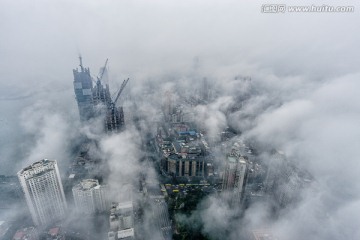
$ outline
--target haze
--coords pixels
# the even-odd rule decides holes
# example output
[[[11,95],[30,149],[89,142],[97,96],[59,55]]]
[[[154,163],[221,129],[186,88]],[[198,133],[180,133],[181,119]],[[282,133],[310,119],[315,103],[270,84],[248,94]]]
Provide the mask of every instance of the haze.
[[[249,138],[254,138],[263,145],[281,149],[313,174],[317,183],[317,188],[304,193],[304,200],[294,209],[285,214],[279,221],[270,224],[278,235],[291,239],[360,239],[358,224],[360,220],[360,167],[358,158],[360,142],[360,80],[360,54],[359,41],[360,4],[356,1],[285,1],[280,3],[296,5],[338,5],[355,6],[355,13],[297,13],[267,14],[260,12],[264,1],[103,1],[88,0],[74,1],[39,1],[1,0],[0,8],[0,174],[13,175],[27,163],[47,157],[65,161],[70,155],[67,143],[77,135],[71,129],[79,126],[78,113],[74,95],[72,70],[78,66],[78,55],[82,54],[84,66],[90,67],[94,76],[108,57],[110,85],[116,90],[125,78],[130,77],[131,82],[127,89],[136,94],[141,93],[143,83],[153,81],[155,90],[159,95],[144,105],[152,112],[151,106],[160,103],[165,89],[178,86],[186,90],[194,84],[189,76],[193,74],[196,62],[196,74],[210,78],[222,94],[222,98],[206,107],[212,113],[210,117],[202,114],[203,109],[197,109],[202,120],[207,120],[207,129],[219,129],[226,124],[230,124]],[[212,208],[204,212],[205,232],[217,239],[224,229],[220,223],[227,222],[229,209],[210,197]],[[235,96],[247,91],[232,80],[238,75],[251,76],[253,94],[245,107],[225,119],[221,112],[221,107],[234,101]],[[266,218],[266,210],[252,208],[247,211],[245,218],[252,227],[262,226]],[[238,221],[226,225],[230,232],[229,239],[238,239]],[[131,138],[127,132],[112,142]],[[138,166],[127,166],[136,172]],[[110,148],[103,150],[107,153],[114,151]]]

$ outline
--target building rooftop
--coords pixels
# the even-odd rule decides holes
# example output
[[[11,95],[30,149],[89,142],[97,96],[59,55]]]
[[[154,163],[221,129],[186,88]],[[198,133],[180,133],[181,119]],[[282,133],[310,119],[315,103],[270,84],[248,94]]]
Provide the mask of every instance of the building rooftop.
[[[94,179],[86,179],[82,180],[80,184],[81,184],[81,187],[85,190],[92,188],[99,185],[98,180]]]
[[[84,191],[89,190],[93,188],[95,188],[99,186],[100,186],[98,180],[94,179],[85,179],[83,180],[78,184],[73,187],[73,189],[79,190],[80,191]]]
[[[23,228],[17,231],[13,237],[13,240],[33,240],[37,239],[37,236],[36,231],[34,227],[26,227],[28,228]]]
[[[118,232],[118,239],[122,239],[130,237],[135,237],[134,236],[134,228],[130,228],[128,229],[123,230],[119,231]],[[128,238],[130,239],[132,238]]]
[[[51,236],[55,236],[59,234],[60,230],[60,228],[58,227],[54,227],[56,228],[51,228],[48,232]]]
[[[126,202],[121,202],[117,204],[116,208],[117,210],[122,209],[133,208],[133,205],[132,201],[128,201]]]
[[[232,156],[228,156],[227,159],[228,161],[232,163],[236,163],[237,162],[237,158]]]
[[[252,231],[253,235],[253,239],[256,240],[277,240],[279,239],[275,237],[269,229],[261,229],[257,230],[254,230]]]
[[[19,171],[18,174],[19,175],[27,177],[30,177],[35,176],[46,171],[47,170],[53,169],[53,167],[56,163],[56,160],[54,160],[42,159],[42,160],[35,162]]]

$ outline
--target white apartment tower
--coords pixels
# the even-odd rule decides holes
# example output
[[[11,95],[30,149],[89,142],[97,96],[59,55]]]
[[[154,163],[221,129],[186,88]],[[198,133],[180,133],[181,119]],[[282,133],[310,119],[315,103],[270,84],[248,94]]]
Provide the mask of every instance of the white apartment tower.
[[[27,204],[33,220],[34,224],[38,226],[48,224],[62,219],[65,215],[67,206],[59,171],[56,160],[43,159],[43,160],[36,162],[21,170],[17,173]]]
[[[107,197],[106,187],[99,184],[98,180],[94,179],[83,179],[79,184],[75,185],[72,189],[74,199],[77,210],[78,211],[84,214],[90,214],[94,213],[98,211],[105,211],[109,209],[108,196]]]

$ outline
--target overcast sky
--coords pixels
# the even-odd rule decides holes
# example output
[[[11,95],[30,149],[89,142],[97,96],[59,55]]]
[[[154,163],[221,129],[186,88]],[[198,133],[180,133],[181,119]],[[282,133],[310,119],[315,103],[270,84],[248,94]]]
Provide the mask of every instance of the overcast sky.
[[[292,13],[266,14],[261,12],[261,6],[265,3],[275,3],[279,1],[215,1],[211,0],[173,1],[121,1],[69,0],[56,1],[0,0],[0,174],[14,174],[29,159],[37,159],[45,155],[50,158],[67,158],[63,151],[71,137],[71,127],[76,125],[78,114],[72,87],[72,69],[78,66],[78,54],[82,54],[84,66],[89,66],[94,76],[108,57],[111,83],[117,86],[125,77],[130,77],[134,88],[148,78],[156,79],[167,74],[184,74],[191,69],[195,56],[200,59],[199,71],[205,76],[216,79],[225,92],[225,97],[220,102],[228,99],[237,91],[234,85],[227,85],[230,79],[238,74],[251,76],[258,93],[242,112],[234,115],[231,121],[248,136],[283,149],[289,155],[297,159],[304,159],[302,163],[318,178],[321,189],[318,195],[311,197],[274,227],[285,235],[301,238],[300,231],[308,234],[316,232],[317,239],[359,239],[360,233],[354,224],[359,221],[360,197],[358,193],[360,186],[358,157],[360,133],[359,119],[360,35],[359,31],[360,15],[360,4],[356,1],[281,1],[289,5],[310,5],[355,6],[355,13]],[[326,219],[320,218],[324,225],[343,232],[328,231],[318,232],[310,227],[321,221],[315,215],[306,215],[294,224],[288,222],[305,212],[312,212],[316,208],[329,215]],[[249,123],[242,122],[240,117],[247,114],[256,114],[256,121]],[[282,103],[264,112],[264,106],[278,99]],[[214,111],[219,107],[209,106]]]
[[[106,58],[110,58],[109,65],[112,83],[116,86],[126,77],[131,77],[133,84],[147,79],[170,73],[182,73],[192,67],[194,56],[200,59],[199,71],[210,77],[217,78],[220,82],[237,74],[248,75],[262,82],[261,87],[272,88],[285,95],[291,95],[308,90],[311,84],[358,72],[359,60],[359,38],[358,23],[360,19],[357,1],[316,1],[317,5],[348,5],[355,6],[355,13],[300,13],[266,14],[261,12],[263,1],[166,1],[94,1],[53,1],[1,0],[0,5],[0,104],[1,162],[11,162],[16,155],[21,125],[20,120],[23,108],[36,102],[55,102],[57,107],[54,111],[77,115],[72,86],[72,69],[78,66],[78,55],[82,53],[84,65],[90,67],[93,75],[97,75]],[[292,1],[287,4],[300,5],[312,5],[313,1]]]

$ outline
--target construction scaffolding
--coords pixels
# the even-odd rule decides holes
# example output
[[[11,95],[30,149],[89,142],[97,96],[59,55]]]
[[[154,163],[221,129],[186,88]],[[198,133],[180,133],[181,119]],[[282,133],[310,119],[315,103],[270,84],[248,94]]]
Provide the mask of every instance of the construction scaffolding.
[[[107,69],[108,58],[105,63],[105,64],[101,69],[96,81],[91,77],[89,68],[84,68],[82,65],[82,59],[80,55],[80,72],[77,68],[73,70],[74,78],[74,89],[79,109],[80,118],[83,123],[93,118],[99,117],[104,118],[104,131],[108,133],[115,132],[119,132],[123,130],[125,125],[124,118],[124,114],[122,106],[117,107],[116,104],[120,97],[129,79],[124,80],[118,92],[114,101],[111,99],[109,85],[107,84],[103,84],[102,79]],[[93,81],[96,84],[93,86]]]

